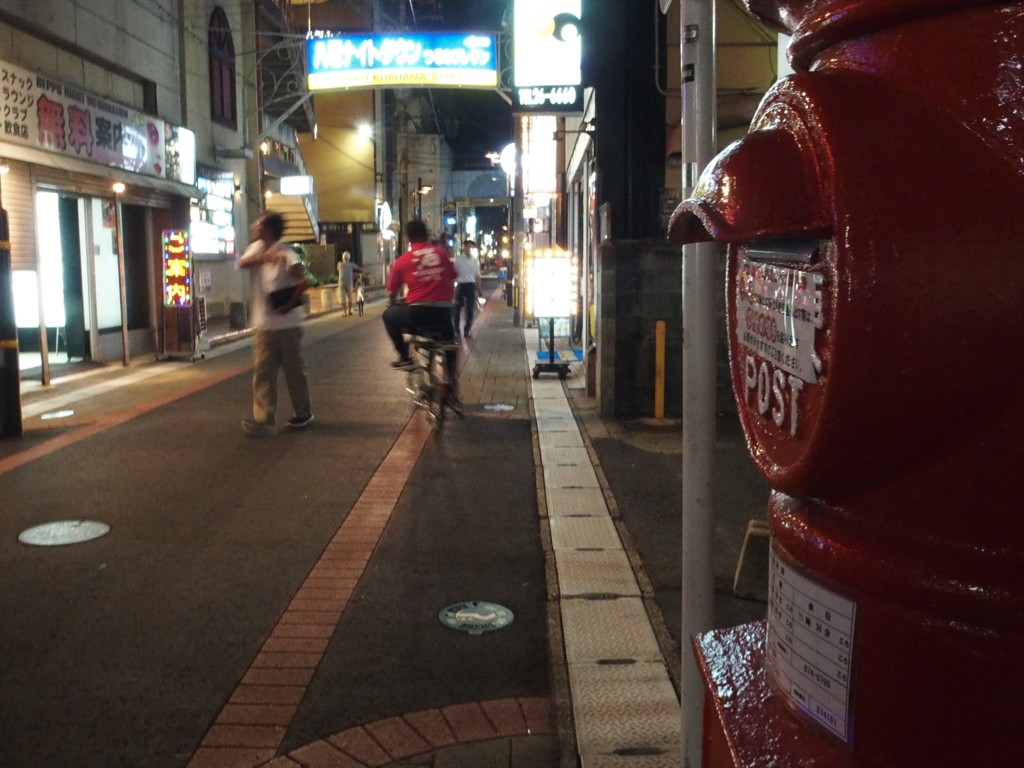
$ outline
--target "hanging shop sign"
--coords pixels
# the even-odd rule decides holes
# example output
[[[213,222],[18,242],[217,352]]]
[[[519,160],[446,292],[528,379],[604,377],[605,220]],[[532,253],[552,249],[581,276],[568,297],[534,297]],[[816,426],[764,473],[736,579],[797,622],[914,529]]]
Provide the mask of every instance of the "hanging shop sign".
[[[557,118],[550,115],[521,115],[520,119],[522,128],[522,161],[523,191],[533,204],[541,206],[547,205],[550,197],[558,192],[558,144],[555,138],[555,132],[557,128]],[[537,218],[535,214],[527,218]],[[527,213],[524,209],[524,218]]]
[[[148,116],[75,87],[0,60],[0,109],[3,121],[1,140],[146,175],[188,182],[194,175],[194,136],[186,129],[173,127],[158,118]]]
[[[197,176],[196,141],[194,132],[186,128],[167,124],[166,145],[166,177],[180,182],[187,185],[195,185]]]
[[[214,257],[221,259],[235,255],[234,201],[235,195],[234,174],[201,165],[196,185],[202,193],[201,197],[193,199],[191,207],[190,247],[192,256],[197,259]]]
[[[192,262],[188,232],[179,230],[164,230],[163,235],[163,265],[164,305],[174,307],[189,307],[192,303]]]
[[[496,36],[487,34],[443,33],[349,35],[310,38],[307,43],[308,76],[307,83],[310,91],[337,89],[369,88],[380,86],[442,86],[496,88],[498,81]]]
[[[581,18],[583,0],[515,0],[514,17],[513,103],[515,111],[526,112],[568,113],[581,112],[583,108]]]
[[[280,194],[292,196],[308,196],[314,194],[314,181],[312,176],[304,175],[293,175],[289,176],[281,177],[278,182],[279,190]]]

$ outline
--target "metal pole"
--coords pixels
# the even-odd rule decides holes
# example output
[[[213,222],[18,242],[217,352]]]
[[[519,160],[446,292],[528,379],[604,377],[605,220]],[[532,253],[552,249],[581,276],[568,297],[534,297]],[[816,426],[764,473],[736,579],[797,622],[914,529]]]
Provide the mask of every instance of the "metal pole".
[[[506,183],[506,199],[507,205],[506,214],[505,239],[501,245],[507,246],[505,254],[499,250],[505,270],[505,281],[502,287],[508,308],[513,306],[512,285],[512,256],[514,249],[514,212],[515,208],[513,176],[514,172],[504,168]],[[516,156],[516,163],[520,162]]]
[[[654,419],[664,419],[665,370],[666,323],[663,319],[655,322],[655,380],[654,403]]]
[[[129,346],[127,316],[125,267],[122,228],[121,205],[120,192],[115,193],[115,221],[119,284],[120,300],[123,363],[124,367],[129,365]]]
[[[519,292],[522,285],[522,277],[521,273],[526,234],[524,228],[524,177],[523,173],[524,143],[523,121],[527,118],[523,115],[514,113],[514,141],[516,148],[516,161],[513,192],[512,225],[510,233],[511,241],[509,274],[513,312],[513,326],[525,326],[525,318],[523,314]]]
[[[713,245],[704,243],[682,247],[683,337],[683,415],[681,693],[683,764],[685,768],[699,768],[702,756],[703,687],[690,643],[694,636],[713,628],[714,579],[713,574],[713,495],[712,478],[715,435],[715,269]],[[699,171],[712,159],[715,142],[715,27],[714,0],[683,0],[680,8],[682,125],[683,129],[683,196],[690,196]]]

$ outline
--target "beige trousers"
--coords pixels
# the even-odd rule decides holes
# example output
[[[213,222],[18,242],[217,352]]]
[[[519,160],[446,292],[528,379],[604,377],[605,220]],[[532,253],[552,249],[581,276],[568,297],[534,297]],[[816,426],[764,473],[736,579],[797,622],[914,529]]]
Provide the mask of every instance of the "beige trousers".
[[[256,423],[276,424],[277,388],[280,368],[284,369],[285,378],[295,417],[306,418],[312,414],[305,364],[301,351],[302,327],[270,331],[257,330],[253,344],[254,371],[253,376],[253,418]]]

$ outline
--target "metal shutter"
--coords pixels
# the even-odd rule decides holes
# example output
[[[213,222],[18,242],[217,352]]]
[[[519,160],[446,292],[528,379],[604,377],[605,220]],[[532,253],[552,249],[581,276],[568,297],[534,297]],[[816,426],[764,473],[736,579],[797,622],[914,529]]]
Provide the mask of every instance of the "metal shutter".
[[[17,270],[36,270],[36,261],[34,199],[30,165],[14,161],[6,161],[10,171],[0,178],[0,194],[2,194],[2,204],[8,215],[12,258],[12,269]]]

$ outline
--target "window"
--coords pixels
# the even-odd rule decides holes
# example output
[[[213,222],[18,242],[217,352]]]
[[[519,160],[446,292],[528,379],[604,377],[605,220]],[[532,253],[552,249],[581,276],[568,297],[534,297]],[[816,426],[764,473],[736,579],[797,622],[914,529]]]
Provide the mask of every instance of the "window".
[[[210,73],[211,117],[214,122],[233,128],[237,128],[235,86],[235,53],[228,20],[224,10],[218,7],[212,12],[209,29],[209,51]]]

